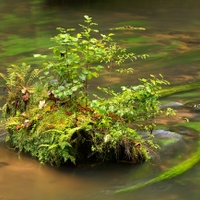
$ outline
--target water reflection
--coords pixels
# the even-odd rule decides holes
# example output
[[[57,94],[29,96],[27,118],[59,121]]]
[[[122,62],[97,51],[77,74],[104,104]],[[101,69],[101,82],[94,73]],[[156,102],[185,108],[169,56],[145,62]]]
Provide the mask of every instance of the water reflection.
[[[125,46],[137,53],[145,53],[150,54],[150,58],[146,61],[138,62],[130,66],[135,69],[135,74],[126,79],[113,78],[113,84],[125,83],[124,84],[136,83],[138,77],[146,77],[151,73],[162,73],[167,80],[174,83],[198,80],[199,73],[198,71],[199,53],[199,47],[198,40],[200,33],[198,28],[200,15],[199,10],[199,1],[190,2],[186,0],[180,2],[178,0],[171,2],[157,0],[147,1],[134,1],[129,0],[112,2],[112,0],[105,2],[96,0],[74,1],[64,0],[57,1],[47,0],[37,1],[39,0],[18,1],[10,1],[9,6],[5,0],[0,0],[2,19],[0,23],[0,27],[2,40],[0,57],[1,61],[0,69],[4,71],[7,66],[13,63],[19,63],[26,62],[34,66],[41,66],[41,61],[32,57],[33,53],[50,53],[47,49],[54,44],[49,42],[49,38],[53,36],[57,33],[55,29],[59,26],[66,27],[77,27],[79,23],[83,23],[83,15],[87,14],[92,16],[95,22],[97,22],[103,33],[107,33],[109,28],[123,25],[144,26],[148,30],[144,32],[122,31],[115,32],[115,39]],[[98,85],[106,80],[98,79],[91,85]]]
[[[5,199],[22,200],[28,199],[32,200],[39,199],[47,199],[51,200],[73,199],[88,198],[93,199],[89,196],[98,195],[96,196],[106,195],[109,191],[113,184],[117,184],[122,183],[127,177],[127,173],[133,169],[132,166],[126,165],[122,168],[120,165],[112,164],[106,166],[102,165],[101,166],[93,167],[89,166],[84,168],[70,168],[66,167],[56,168],[41,165],[36,161],[30,158],[23,156],[19,159],[17,154],[10,150],[6,149],[4,145],[0,145],[0,191],[1,189],[0,199]]]
[[[92,188],[92,185],[88,179],[87,183],[83,178],[76,176],[73,171],[68,169],[64,172],[45,166],[39,164],[38,162],[23,156],[19,160],[17,155],[1,146],[0,150],[1,154],[0,156],[3,163],[8,163],[1,168],[1,176],[0,183],[1,193],[0,197],[3,199],[39,199],[64,199],[68,197],[76,196],[75,190],[78,189],[79,191],[79,195],[85,191],[89,184]]]

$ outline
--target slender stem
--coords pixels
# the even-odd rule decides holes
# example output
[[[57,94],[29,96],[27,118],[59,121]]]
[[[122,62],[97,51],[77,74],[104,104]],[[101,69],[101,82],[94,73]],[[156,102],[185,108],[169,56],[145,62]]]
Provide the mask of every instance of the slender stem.
[[[85,86],[85,91],[86,101],[85,105],[87,108],[88,104],[88,75],[86,75]],[[88,71],[89,69],[89,64],[87,61],[86,68]]]

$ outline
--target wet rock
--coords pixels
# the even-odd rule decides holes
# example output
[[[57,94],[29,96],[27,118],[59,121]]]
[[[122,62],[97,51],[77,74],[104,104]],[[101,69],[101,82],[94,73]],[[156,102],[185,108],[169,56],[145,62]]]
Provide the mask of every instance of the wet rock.
[[[178,134],[178,133],[165,130],[154,130],[152,133],[153,137],[154,135],[154,140],[160,147],[159,153],[160,152],[164,152],[165,154],[169,154],[166,152],[170,151],[168,150],[173,151],[173,149],[176,149],[180,147],[178,146],[185,146],[186,143],[185,142],[183,139],[182,135]],[[144,138],[150,137],[150,135],[148,133],[144,134],[144,133],[142,134]]]
[[[151,133],[153,134],[155,138],[166,139],[172,138],[180,140],[181,138],[182,140],[182,136],[179,134],[178,133],[164,130],[155,130]]]
[[[178,134],[178,133],[165,130],[154,130],[152,133],[153,136],[156,138],[161,139],[175,139],[179,140],[182,139],[182,135]],[[142,132],[141,135],[145,138],[146,138],[151,135],[150,133],[148,133]]]
[[[169,159],[167,158],[175,157],[180,151],[184,151],[187,147],[187,144],[183,138],[183,136],[175,132],[164,130],[154,130],[152,134],[154,135],[154,139],[156,143],[160,146],[160,149],[157,151],[159,156],[158,156],[155,154],[150,152],[150,156],[152,160]]]
[[[183,136],[193,137],[194,138],[199,137],[199,133],[195,130],[191,128],[183,126],[177,126],[177,125],[172,127],[171,126],[170,131],[175,132]]]
[[[162,109],[167,108],[168,107],[173,108],[185,106],[181,103],[177,102],[170,102],[165,104],[164,104],[159,107]]]
[[[193,110],[200,110],[200,100],[196,100],[198,101],[193,101],[185,103],[184,106],[192,109]]]

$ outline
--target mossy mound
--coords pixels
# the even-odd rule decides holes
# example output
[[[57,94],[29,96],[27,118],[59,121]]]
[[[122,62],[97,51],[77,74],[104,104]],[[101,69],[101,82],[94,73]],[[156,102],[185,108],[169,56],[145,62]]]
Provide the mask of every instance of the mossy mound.
[[[133,130],[131,136],[121,134],[116,136],[114,132],[115,122],[113,122],[113,128],[105,127],[108,125],[103,124],[102,120],[106,120],[106,117],[96,113],[89,107],[85,108],[80,105],[77,106],[74,113],[70,112],[68,105],[58,105],[49,101],[42,109],[32,105],[29,107],[28,111],[22,113],[18,116],[9,117],[6,123],[6,128],[9,133],[7,140],[20,152],[24,152],[28,153],[32,156],[38,158],[41,163],[48,163],[59,166],[60,164],[68,162],[75,163],[92,161],[113,160],[113,161],[124,160],[131,162],[143,161],[148,159],[147,147],[143,145],[146,143],[138,133]],[[111,135],[117,137],[112,139]],[[107,118],[108,122],[111,118]],[[110,136],[108,133],[110,131]]]

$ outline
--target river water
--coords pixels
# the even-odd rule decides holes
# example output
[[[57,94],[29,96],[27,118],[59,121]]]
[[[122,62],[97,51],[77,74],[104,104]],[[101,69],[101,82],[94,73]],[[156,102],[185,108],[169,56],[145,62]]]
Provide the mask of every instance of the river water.
[[[121,78],[116,75],[112,79],[113,86],[117,88],[119,84],[133,84],[138,83],[138,78],[147,77],[151,74],[161,74],[174,85],[199,81],[200,37],[200,14],[199,10],[200,2],[196,0],[176,0],[172,1],[162,0],[138,0],[134,1],[130,0],[119,1],[109,0],[105,2],[98,0],[67,1],[63,0],[56,1],[52,0],[12,0],[8,1],[0,0],[0,28],[1,32],[0,57],[0,71],[5,72],[7,66],[14,63],[18,64],[25,62],[35,67],[41,66],[41,61],[32,57],[34,53],[50,54],[47,48],[54,45],[48,39],[56,34],[56,27],[78,27],[78,23],[83,23],[83,15],[87,14],[93,17],[93,20],[99,24],[99,28],[103,33],[114,32],[114,40],[137,54],[145,53],[151,56],[146,60],[139,60],[134,63],[134,74]],[[191,156],[195,150],[195,139],[188,139],[179,146],[166,148],[161,157],[156,157],[152,162],[134,165],[123,163],[111,163],[80,167],[63,167],[57,168],[41,165],[35,160],[25,155],[20,155],[8,148],[3,142],[0,146],[0,200],[41,200],[45,199],[52,200],[117,200],[128,199],[140,200],[144,199],[155,200],[186,200],[190,199],[195,200],[199,199],[200,169],[199,163],[186,173],[176,178],[146,187],[129,193],[115,195],[114,191],[148,180],[161,172]],[[169,126],[175,123],[183,123],[182,118],[188,117],[193,122],[199,122],[199,111],[184,108],[178,110],[178,116],[159,122]],[[176,101],[182,103],[192,100],[198,101],[199,90],[174,95],[163,99],[162,102]],[[147,31],[108,31],[111,27],[128,26],[126,25],[144,27]],[[95,90],[96,86],[105,83],[108,79],[105,72],[104,76],[91,83],[91,90]],[[0,94],[4,96],[3,90]]]

